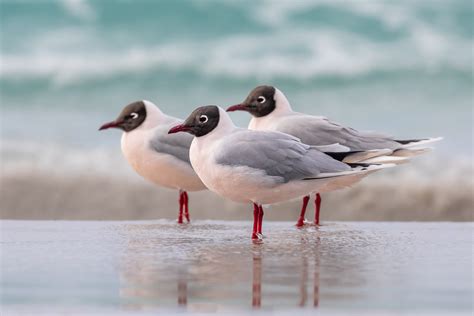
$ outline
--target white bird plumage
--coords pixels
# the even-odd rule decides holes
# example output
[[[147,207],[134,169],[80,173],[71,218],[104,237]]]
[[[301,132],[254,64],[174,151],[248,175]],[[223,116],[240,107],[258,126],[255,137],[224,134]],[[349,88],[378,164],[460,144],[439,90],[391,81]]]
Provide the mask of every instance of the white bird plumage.
[[[352,167],[345,163],[336,160],[320,151],[316,148],[302,143],[295,137],[279,132],[259,131],[237,128],[224,110],[216,106],[199,107],[186,119],[185,123],[174,127],[170,132],[188,131],[196,135],[190,147],[190,158],[192,166],[203,182],[210,190],[236,202],[247,203],[253,203],[263,217],[262,205],[276,203],[305,196],[315,190],[321,190],[335,179],[341,181],[338,185],[343,185],[343,179],[351,179],[356,176],[371,172],[377,169],[389,167],[389,165],[379,166],[360,166]],[[256,218],[254,211],[254,226],[253,239],[261,232],[261,219]],[[203,114],[210,120],[204,124],[198,120]],[[259,230],[254,229],[260,224]],[[255,224],[259,219],[260,223]]]
[[[121,149],[127,161],[136,172],[144,178],[159,186],[179,190],[179,209],[178,222],[183,223],[183,215],[189,222],[188,199],[187,191],[197,191],[207,189],[191,166],[189,159],[189,149],[193,136],[184,134],[176,135],[169,135],[168,130],[183,120],[164,114],[156,105],[149,101],[144,100],[132,103],[126,106],[115,121],[104,124],[101,129],[113,127],[122,129]]]
[[[324,152],[334,152],[331,146],[335,144],[349,149],[347,155],[339,155],[341,161],[349,163],[401,164],[409,161],[410,157],[416,156],[431,150],[427,145],[442,139],[440,138],[417,139],[405,141],[396,139],[383,135],[370,132],[360,132],[352,128],[333,122],[322,116],[316,116],[295,112],[283,92],[273,86],[259,86],[252,90],[243,103],[232,106],[227,111],[243,110],[251,113],[252,117],[247,128],[252,130],[265,131],[276,131],[289,134],[298,138],[304,143],[320,148]],[[315,223],[319,224],[320,193],[346,187],[361,180],[365,176],[359,176],[344,180],[336,179],[333,184],[321,189],[314,188],[317,194]],[[303,206],[297,226],[302,226],[307,202]]]

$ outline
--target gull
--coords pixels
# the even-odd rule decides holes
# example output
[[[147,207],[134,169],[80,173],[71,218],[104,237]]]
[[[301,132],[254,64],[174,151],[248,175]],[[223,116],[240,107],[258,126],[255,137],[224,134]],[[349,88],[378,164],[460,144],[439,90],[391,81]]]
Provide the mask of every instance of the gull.
[[[438,138],[399,140],[373,132],[361,132],[331,121],[325,117],[294,112],[286,96],[278,89],[272,86],[262,85],[252,90],[243,102],[229,107],[226,111],[245,111],[253,115],[248,127],[252,130],[263,130],[283,132],[296,137],[306,144],[314,146],[320,146],[332,144],[338,144],[349,148],[349,152],[337,154],[330,154],[335,158],[350,163],[387,163],[400,164],[408,161],[410,157],[424,153],[430,150],[426,145],[442,139]],[[315,224],[319,226],[319,219],[322,191],[315,191]],[[304,225],[304,217],[310,196],[308,195],[303,198],[302,210],[296,226],[300,227]],[[331,190],[348,185],[338,186],[336,182]],[[353,178],[353,184],[364,177]]]
[[[169,128],[183,121],[179,119],[165,114],[151,101],[142,100],[131,103],[124,107],[117,119],[101,126],[98,130],[103,130],[111,128],[117,128],[122,130],[121,147],[123,155],[134,170],[145,179],[159,186],[179,190],[179,208],[178,223],[183,224],[183,216],[190,222],[187,191],[198,191],[207,189],[192,168],[189,158],[189,150],[193,137],[187,134],[173,135],[168,134]]]
[[[206,187],[220,195],[233,201],[243,203],[252,203],[254,207],[254,223],[252,235],[252,239],[260,239],[262,235],[263,205],[273,204],[305,196],[316,189],[321,189],[335,179],[342,180],[367,173],[391,165],[348,164],[334,159],[316,148],[300,142],[297,138],[284,133],[269,131],[257,131],[239,128],[234,125],[229,116],[222,108],[214,105],[200,107],[193,111],[184,122],[170,129],[169,133],[187,132],[195,136],[190,148],[190,162]]]

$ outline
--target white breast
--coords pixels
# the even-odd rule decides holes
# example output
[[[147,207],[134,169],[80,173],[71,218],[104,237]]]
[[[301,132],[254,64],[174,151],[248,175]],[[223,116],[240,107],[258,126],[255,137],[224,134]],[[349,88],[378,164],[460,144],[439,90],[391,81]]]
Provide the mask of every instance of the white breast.
[[[190,165],[187,163],[167,154],[162,154],[155,151],[150,147],[150,139],[154,133],[154,129],[141,129],[139,128],[127,133],[123,133],[121,141],[121,146],[123,154],[128,162],[136,172],[146,179],[158,185],[169,188],[176,189],[182,189],[188,191],[194,191],[206,189],[205,187]]]
[[[251,130],[274,131],[280,131],[282,126],[285,122],[289,116],[293,116],[292,113],[271,113],[273,114],[261,117],[252,117],[247,128]]]

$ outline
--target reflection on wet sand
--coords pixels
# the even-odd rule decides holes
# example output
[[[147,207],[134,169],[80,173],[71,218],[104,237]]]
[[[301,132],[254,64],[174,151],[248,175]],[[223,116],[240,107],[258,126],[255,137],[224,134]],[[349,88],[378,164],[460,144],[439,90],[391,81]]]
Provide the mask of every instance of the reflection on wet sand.
[[[313,306],[318,308],[319,304],[319,294],[320,286],[319,288],[320,280],[320,253],[318,250],[315,254],[314,269],[314,276],[313,297]],[[320,239],[321,238],[317,237],[318,244],[318,248],[320,245]]]
[[[252,283],[252,307],[256,308],[260,308],[261,306],[262,274],[262,262],[261,245],[259,244],[254,245],[253,255],[252,270],[253,274]]]
[[[178,306],[186,306],[187,304],[187,294],[188,296],[187,289],[187,279],[185,278],[180,277],[179,279],[178,277],[178,285],[177,283],[178,289]]]
[[[303,256],[302,261],[301,275],[300,290],[300,300],[298,305],[301,307],[305,306],[306,304],[308,294],[307,293],[307,288],[308,268],[308,262],[307,257]]]
[[[254,311],[260,315],[324,313],[330,315],[343,315],[356,311],[362,314],[420,314],[433,315],[472,314],[473,291],[469,276],[472,269],[472,223],[328,223],[318,229],[310,226],[297,231],[291,223],[269,222],[264,243],[255,245],[248,240],[249,226],[246,222],[197,221],[190,225],[178,227],[173,221],[160,220],[151,222],[28,222],[2,221],[2,269],[1,314],[33,314],[39,310],[48,311],[47,315],[56,314],[81,315],[95,309],[97,314],[106,315],[125,310],[128,315],[142,312],[175,315],[190,312],[242,315]]]
[[[320,307],[320,290],[321,254],[327,251],[321,241],[320,231],[314,227],[297,231],[279,232],[279,238],[283,238],[284,242],[276,242],[271,235],[262,243],[251,243],[245,240],[236,240],[228,236],[218,243],[203,236],[199,238],[192,237],[196,227],[190,226],[169,236],[169,239],[153,239],[153,232],[161,229],[160,225],[131,225],[124,234],[127,246],[121,261],[120,274],[120,294],[124,309],[169,308],[179,306],[195,311],[215,311],[249,307],[256,309],[264,307]],[[327,263],[332,269],[338,265],[341,280],[355,268],[356,259],[350,265],[342,264],[339,255],[329,254]],[[219,232],[219,227],[205,227],[204,229],[215,229]],[[330,283],[335,282],[328,278]]]
[[[262,244],[255,244],[253,249],[252,282],[252,308],[260,308],[262,303]],[[302,237],[300,245],[299,253],[301,253],[301,273],[299,287],[299,294],[300,298],[297,306],[302,307],[306,306],[308,297],[308,283],[309,279],[308,252],[302,247],[309,247],[307,241]],[[319,269],[320,237],[316,237],[316,242],[313,246],[315,250],[314,254],[313,303],[313,307],[317,308],[319,305]]]

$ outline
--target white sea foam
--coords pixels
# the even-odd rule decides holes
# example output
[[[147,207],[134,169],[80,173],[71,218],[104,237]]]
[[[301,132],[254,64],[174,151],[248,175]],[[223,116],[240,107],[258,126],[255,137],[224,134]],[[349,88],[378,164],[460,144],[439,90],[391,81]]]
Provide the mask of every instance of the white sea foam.
[[[256,78],[264,80],[279,77],[294,79],[305,79],[326,76],[340,76],[345,77],[362,76],[375,72],[425,71],[434,72],[446,69],[465,73],[470,69],[472,62],[471,52],[474,46],[472,39],[467,39],[451,34],[447,34],[419,22],[414,22],[405,36],[389,41],[375,41],[362,35],[340,30],[324,28],[309,30],[296,27],[265,33],[231,35],[227,37],[195,41],[169,41],[158,44],[134,44],[128,47],[116,47],[112,45],[103,45],[100,35],[89,30],[72,28],[65,31],[53,31],[33,41],[31,49],[21,52],[2,53],[0,60],[0,75],[4,78],[48,78],[60,85],[98,77],[107,78],[122,74],[168,71],[189,71],[208,76],[222,76],[232,78]],[[265,19],[282,19],[278,17],[266,17]]]
[[[82,149],[58,145],[59,144],[44,142],[40,143],[28,141],[2,141],[0,145],[1,167],[3,176],[15,176],[22,174],[39,171],[47,173],[52,176],[61,176],[68,177],[81,175],[85,172],[102,176],[129,176],[134,173],[126,163],[119,150],[115,150],[100,148],[94,148]]]
[[[376,40],[361,33],[328,25],[313,27],[298,24],[290,19],[292,15],[320,5],[341,8],[341,2],[323,1],[315,3],[311,1],[273,2],[264,2],[247,9],[255,21],[270,26],[272,31],[230,34],[207,39],[194,40],[174,38],[152,42],[134,42],[128,46],[115,42],[93,28],[81,26],[71,26],[57,30],[50,30],[28,40],[28,50],[2,52],[0,60],[0,75],[7,79],[49,78],[60,85],[98,77],[106,78],[130,72],[191,71],[208,76],[267,79],[278,77],[293,79],[304,79],[325,76],[361,76],[375,72],[406,71],[425,71],[432,72],[448,69],[465,73],[471,68],[474,45],[472,38],[463,37],[450,30],[432,25],[416,16],[418,7],[427,3],[422,1],[411,5],[406,3],[390,5],[370,2],[349,2],[343,7],[352,14],[375,19],[389,29],[402,32],[398,38]],[[92,18],[95,13],[89,2],[70,0],[63,3],[66,9],[76,15]]]
[[[93,6],[86,0],[61,0],[59,3],[63,6],[66,11],[71,14],[82,19],[90,20],[96,18],[96,13],[94,10]]]

